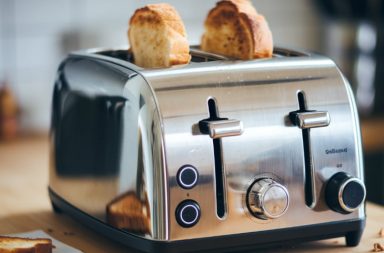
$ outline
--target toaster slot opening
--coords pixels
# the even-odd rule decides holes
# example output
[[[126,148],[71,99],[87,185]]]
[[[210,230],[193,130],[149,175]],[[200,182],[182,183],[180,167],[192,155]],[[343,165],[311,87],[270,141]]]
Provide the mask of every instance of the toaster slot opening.
[[[305,177],[304,181],[305,193],[305,201],[307,206],[312,208],[315,204],[315,195],[314,174],[313,161],[311,149],[310,138],[310,128],[306,129],[302,129],[302,133],[304,153],[304,159]],[[301,91],[297,94],[299,106],[299,111],[307,111],[307,106],[304,92]]]
[[[209,62],[213,61],[224,60],[228,60],[228,58],[227,57],[211,53],[205,52],[201,50],[196,46],[197,47],[191,47],[190,52],[192,58],[191,59],[191,63]],[[110,57],[121,60],[127,61],[133,64],[134,64],[134,58],[132,53],[130,50],[122,49],[120,50],[109,50],[96,52],[96,55],[97,54]]]
[[[221,138],[217,137],[213,137],[211,136],[213,144],[214,158],[214,179],[215,183],[216,205],[216,213],[219,218],[223,218],[226,213],[226,205],[225,182],[225,170],[223,162],[222,153],[222,143]],[[227,120],[229,119],[219,117],[219,113],[217,107],[216,102],[213,98],[209,98],[208,103],[209,119],[204,119],[199,122],[200,131],[207,133],[208,131],[206,122],[217,122],[223,120]]]
[[[218,217],[223,218],[226,212],[225,207],[225,202],[224,179],[224,168],[222,160],[222,143],[220,138],[216,139],[213,139],[214,156],[215,164],[215,180],[216,194],[217,210],[216,210]],[[208,101],[209,115],[211,119],[219,119],[219,116],[215,100],[211,98]]]
[[[276,47],[275,47],[273,51],[273,57],[281,58],[282,57],[296,57],[309,56],[309,54],[302,52],[297,51],[284,48]]]
[[[207,62],[223,60],[227,60],[231,59],[225,56],[212,53],[206,52],[200,49],[199,46],[192,46],[190,49],[190,53],[192,57],[191,62],[199,63],[200,62]]]
[[[316,203],[315,188],[315,183],[312,152],[311,147],[310,133],[311,129],[309,128],[302,128],[301,130],[303,139],[304,157],[304,185],[305,199],[305,203],[308,207],[313,208]],[[297,93],[297,99],[299,103],[299,110],[296,112],[304,112],[308,111],[307,108],[307,104],[304,93],[305,92],[301,91]]]
[[[130,50],[123,49],[121,50],[113,50],[101,51],[97,52],[97,54],[114,58],[121,60],[127,61],[133,63],[133,55]]]
[[[190,64],[193,63],[197,63],[217,61],[228,60],[239,60],[236,59],[217,54],[208,52],[201,50],[199,46],[191,46],[190,51],[191,56],[191,60]],[[100,55],[106,56],[125,61],[129,62],[134,64],[134,58],[131,50],[123,49],[118,49],[114,50],[107,50],[93,51],[91,52]],[[273,57],[275,58],[290,57],[294,57],[309,56],[309,54],[293,50],[283,48],[275,47],[273,53]]]
[[[300,128],[302,132],[302,136],[304,153],[304,174],[305,200],[307,207],[314,208],[317,202],[315,188],[316,190],[315,179],[315,166],[313,160],[313,155],[311,145],[311,128],[318,128],[327,127],[330,123],[331,119],[328,111],[310,110],[307,103],[306,94],[302,91],[297,92],[297,97],[299,105],[299,110],[288,113],[293,124]]]

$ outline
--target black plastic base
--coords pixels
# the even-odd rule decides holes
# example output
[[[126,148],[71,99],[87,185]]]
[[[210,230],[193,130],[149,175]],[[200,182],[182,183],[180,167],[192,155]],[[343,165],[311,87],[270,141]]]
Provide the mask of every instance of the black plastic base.
[[[346,245],[350,247],[354,247],[358,245],[361,239],[363,233],[363,229],[361,230],[360,230],[349,232],[345,235],[346,241]]]
[[[121,243],[131,248],[145,252],[162,253],[212,252],[222,252],[247,251],[262,248],[287,244],[297,244],[307,241],[325,239],[345,236],[347,246],[355,246],[359,244],[365,225],[365,219],[352,220],[289,228],[257,232],[196,239],[176,241],[155,241],[136,236],[113,227],[96,219],[73,206],[49,189],[49,195],[55,211],[62,211],[71,215],[85,224],[108,237]]]

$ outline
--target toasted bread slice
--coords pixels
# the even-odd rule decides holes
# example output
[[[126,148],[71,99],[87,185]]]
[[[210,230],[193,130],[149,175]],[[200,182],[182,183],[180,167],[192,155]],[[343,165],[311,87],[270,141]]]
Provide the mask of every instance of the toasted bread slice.
[[[186,37],[186,33],[184,25],[177,11],[170,4],[151,4],[137,10],[131,18],[128,33],[129,41],[134,58],[134,63],[139,66],[146,68],[168,67],[174,65],[189,63],[191,57],[189,53],[189,44]]]
[[[34,239],[14,237],[0,236],[0,253],[51,253],[52,251],[52,241],[49,239]]]
[[[202,38],[201,49],[205,51],[219,54],[234,58],[246,60],[248,59],[272,57],[273,49],[273,43],[272,34],[264,17],[258,13],[249,0],[224,0],[217,3],[216,7],[211,10],[208,15],[205,22],[205,32]]]
[[[132,191],[122,195],[111,202],[107,207],[107,222],[111,225],[120,229],[124,229],[145,234],[150,232],[150,227],[149,206],[147,202],[139,200],[136,195]]]

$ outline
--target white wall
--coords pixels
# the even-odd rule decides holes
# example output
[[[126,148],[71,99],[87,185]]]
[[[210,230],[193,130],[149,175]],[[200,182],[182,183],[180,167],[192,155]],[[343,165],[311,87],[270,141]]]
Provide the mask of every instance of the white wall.
[[[216,0],[164,0],[160,1],[138,0],[62,0],[58,1],[46,0],[0,0],[0,81],[7,78],[20,103],[22,110],[22,124],[24,129],[32,130],[45,131],[49,129],[50,108],[51,94],[57,66],[68,51],[81,48],[96,47],[111,47],[127,44],[126,32],[129,18],[135,9],[148,3],[169,2],[177,8],[185,22],[190,42],[198,43],[203,30],[203,23],[208,10],[215,5]],[[257,8],[268,20],[274,36],[275,44],[293,47],[318,50],[320,29],[318,19],[310,0],[253,0],[254,4]]]

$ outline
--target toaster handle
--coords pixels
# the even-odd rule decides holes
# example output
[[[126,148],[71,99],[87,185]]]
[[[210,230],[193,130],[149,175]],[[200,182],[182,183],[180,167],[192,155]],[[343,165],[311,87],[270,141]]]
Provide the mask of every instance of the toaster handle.
[[[326,111],[296,111],[290,113],[290,117],[292,122],[300,128],[302,129],[306,129],[320,127],[325,127],[329,125],[330,123],[330,116],[328,112]]]
[[[216,139],[224,137],[235,136],[241,135],[243,132],[243,125],[242,121],[233,119],[221,119],[219,120],[203,120],[199,122],[199,125],[201,133],[205,134],[209,134],[209,135],[212,139]]]

